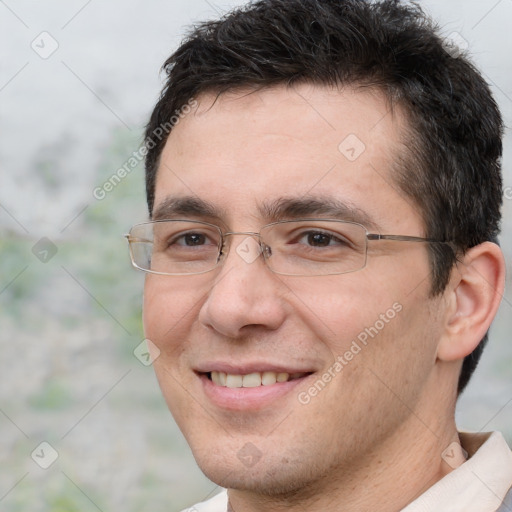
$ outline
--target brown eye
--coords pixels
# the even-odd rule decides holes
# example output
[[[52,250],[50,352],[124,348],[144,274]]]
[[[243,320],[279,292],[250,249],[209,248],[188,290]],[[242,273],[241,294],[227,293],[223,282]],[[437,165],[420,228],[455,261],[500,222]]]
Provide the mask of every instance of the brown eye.
[[[316,233],[311,233],[307,235],[307,241],[309,245],[319,247],[324,247],[329,246],[332,240],[333,240],[333,236],[329,235],[325,233],[318,232]]]
[[[296,243],[302,244],[306,247],[316,248],[341,247],[349,245],[348,240],[344,239],[341,235],[337,236],[334,234],[329,232],[314,230],[316,231],[307,231],[303,232],[296,237]]]
[[[177,242],[181,245],[191,246],[195,246],[204,245],[206,242],[206,236],[202,234],[195,233],[191,233],[189,234],[183,235]]]

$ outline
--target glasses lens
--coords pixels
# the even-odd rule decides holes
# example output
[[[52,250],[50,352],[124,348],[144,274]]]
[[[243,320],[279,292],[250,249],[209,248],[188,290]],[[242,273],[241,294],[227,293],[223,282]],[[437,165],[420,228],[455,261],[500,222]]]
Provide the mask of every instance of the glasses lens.
[[[196,274],[208,271],[214,268],[217,264],[221,243],[221,233],[219,228],[207,223],[184,221],[158,221],[135,225],[130,232],[130,242],[132,258],[135,266],[143,270],[158,273],[176,275]]]
[[[262,229],[261,234],[264,244],[270,247],[267,258],[267,263],[274,272],[281,274],[306,276],[339,274],[356,271],[364,267],[366,262],[366,230],[361,224],[339,221],[286,221],[272,224]]]

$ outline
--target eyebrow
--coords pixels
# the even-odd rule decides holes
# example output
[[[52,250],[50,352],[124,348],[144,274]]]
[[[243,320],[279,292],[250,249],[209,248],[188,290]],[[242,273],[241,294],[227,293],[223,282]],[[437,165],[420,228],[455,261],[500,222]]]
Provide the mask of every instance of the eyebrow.
[[[269,223],[284,220],[293,220],[302,218],[321,217],[337,220],[342,220],[361,224],[369,230],[381,231],[379,224],[366,212],[352,204],[330,196],[308,196],[298,197],[282,197],[270,202],[262,202],[258,207],[259,215]],[[156,220],[172,219],[177,217],[206,219],[220,222],[225,225],[228,215],[226,210],[200,198],[191,196],[169,196],[162,201],[153,212],[151,219]]]
[[[226,216],[226,212],[221,208],[219,208],[213,204],[197,197],[189,196],[167,196],[154,210],[151,216],[151,220],[158,220],[171,219],[179,216],[188,217],[197,217],[206,218],[214,220],[220,220]]]
[[[269,203],[263,203],[259,209],[262,216],[271,222],[282,220],[292,220],[304,217],[318,216],[336,220],[340,220],[354,222],[361,224],[369,230],[374,230],[380,232],[381,228],[379,225],[368,213],[354,205],[330,196],[305,196],[300,198],[280,198]]]

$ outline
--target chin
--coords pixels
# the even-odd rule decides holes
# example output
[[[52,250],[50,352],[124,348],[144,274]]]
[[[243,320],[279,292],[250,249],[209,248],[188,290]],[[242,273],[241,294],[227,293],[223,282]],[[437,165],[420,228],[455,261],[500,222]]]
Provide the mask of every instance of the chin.
[[[314,486],[319,477],[315,475],[319,468],[298,461],[296,456],[292,459],[282,455],[275,454],[269,458],[264,456],[250,468],[246,466],[236,457],[226,457],[227,451],[221,454],[213,454],[206,450],[202,455],[194,454],[198,465],[207,478],[221,487],[240,491],[253,492],[265,496],[284,499],[307,493],[307,489]]]

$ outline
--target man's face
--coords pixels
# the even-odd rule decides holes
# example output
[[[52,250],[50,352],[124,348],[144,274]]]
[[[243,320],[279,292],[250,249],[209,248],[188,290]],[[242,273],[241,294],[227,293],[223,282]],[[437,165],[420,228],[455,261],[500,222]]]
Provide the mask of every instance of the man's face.
[[[246,235],[234,235],[227,238],[229,251],[221,267],[205,274],[185,276],[147,275],[144,300],[145,334],[162,351],[154,365],[165,399],[206,475],[220,485],[272,494],[298,490],[327,479],[334,470],[361,468],[377,454],[398,446],[402,435],[424,435],[425,426],[418,418],[426,407],[436,359],[436,301],[429,299],[430,273],[425,244],[369,241],[367,266],[358,272],[318,277],[295,277],[272,274],[261,255],[254,260],[243,256],[251,248]],[[304,206],[313,199],[319,203],[340,202],[350,207],[350,219],[365,219],[369,232],[424,236],[419,210],[395,185],[391,170],[397,154],[406,150],[399,142],[401,131],[407,129],[399,112],[390,113],[384,99],[379,94],[346,89],[340,92],[319,87],[298,86],[294,89],[276,88],[249,94],[245,92],[197,98],[200,106],[173,129],[162,155],[155,191],[155,218],[187,218],[219,224],[223,231],[258,232],[262,226],[276,220],[262,213],[262,205],[296,204],[295,210],[284,211],[284,218],[339,218],[334,212],[309,210]],[[225,373],[229,385],[239,386],[244,374],[260,373],[267,385],[231,388],[211,380],[211,372]],[[287,382],[273,382],[278,373],[288,373]],[[179,200],[191,198],[186,209],[175,208]],[[210,211],[203,211],[200,204],[207,203]]]

